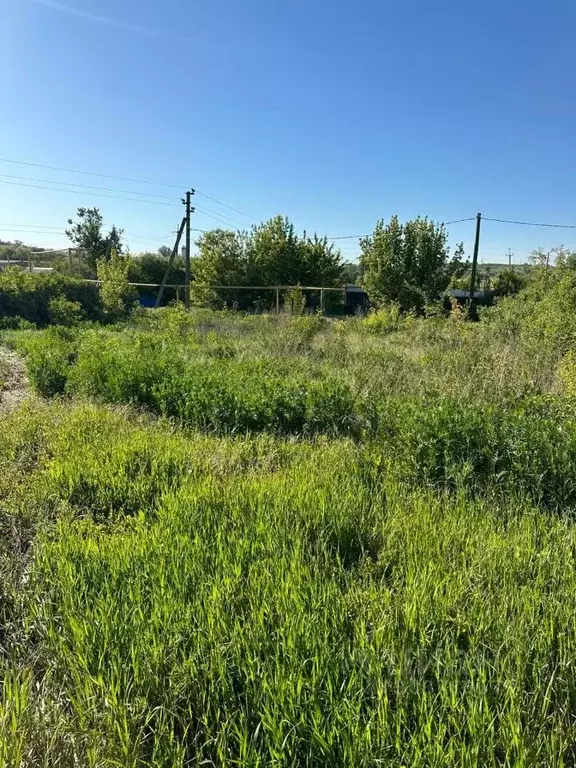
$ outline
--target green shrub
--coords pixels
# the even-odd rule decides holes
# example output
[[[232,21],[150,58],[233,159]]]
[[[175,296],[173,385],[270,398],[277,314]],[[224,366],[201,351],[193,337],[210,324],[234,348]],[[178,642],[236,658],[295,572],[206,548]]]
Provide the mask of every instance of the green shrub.
[[[50,299],[49,304],[49,311],[50,323],[55,325],[70,326],[76,325],[82,320],[83,314],[80,302],[76,301],[72,301],[62,296]]]
[[[530,397],[505,405],[480,405],[448,398],[390,400],[382,405],[379,415],[379,437],[389,445],[386,449],[393,467],[401,476],[416,482],[448,489],[460,489],[474,493],[503,491],[528,497],[535,503],[559,509],[576,506],[576,410],[573,405],[557,398]]]
[[[99,290],[101,304],[106,318],[112,322],[123,319],[128,316],[134,307],[137,295],[133,288],[129,285],[128,278],[131,262],[131,258],[122,256],[113,250],[109,259],[102,259],[97,262],[97,274],[100,281]]]
[[[378,335],[385,334],[398,330],[402,319],[399,306],[395,304],[389,304],[376,311],[371,311],[366,318],[361,321],[361,328],[369,333]]]
[[[55,273],[46,275],[31,273],[17,269],[9,269],[0,273],[0,320],[15,317],[19,317],[38,326],[45,326],[54,321],[51,309],[51,302],[60,301],[60,309],[64,308],[63,301],[74,302],[74,314],[78,314],[77,303],[81,307],[83,315],[86,319],[97,320],[101,318],[101,309],[96,285],[78,279]],[[62,312],[56,309],[59,323],[62,318]]]
[[[358,431],[354,399],[348,386],[328,378],[313,380],[293,367],[277,363],[235,361],[225,356],[200,360],[188,357],[185,348],[164,345],[161,337],[150,334],[104,334],[101,330],[84,333],[79,343],[74,365],[69,369],[66,388],[69,393],[98,398],[110,402],[143,406],[188,426],[219,432],[253,432],[266,431],[288,434],[312,434],[323,432],[334,434],[350,434]]]
[[[43,396],[53,396],[65,393],[69,373],[76,356],[75,349],[75,335],[70,331],[62,327],[57,327],[38,331],[30,331],[18,332],[11,338],[15,348],[25,354],[29,378],[37,392]]]

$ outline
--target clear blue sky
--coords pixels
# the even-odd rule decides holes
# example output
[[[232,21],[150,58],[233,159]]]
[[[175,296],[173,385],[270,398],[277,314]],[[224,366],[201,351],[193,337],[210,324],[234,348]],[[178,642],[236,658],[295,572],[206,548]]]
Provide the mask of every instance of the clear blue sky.
[[[0,157],[102,173],[192,186],[259,219],[281,212],[289,215],[297,226],[332,236],[370,232],[377,217],[426,215],[445,220],[475,215],[576,224],[576,66],[574,55],[576,4],[573,0],[485,2],[481,4],[451,0],[358,0],[354,3],[306,0],[0,0],[0,95],[2,106]],[[179,196],[180,190],[78,175],[0,162],[0,194],[0,236],[56,247],[67,243],[63,234],[9,232],[19,223],[31,229],[61,228],[78,205],[98,205],[108,222],[126,228],[133,251],[168,241],[182,214],[181,205],[154,205],[69,193],[15,186],[40,182],[9,179],[8,175]],[[520,261],[532,247],[562,244],[576,248],[576,231],[533,229],[485,223],[481,255],[484,260],[500,259],[509,245]],[[196,203],[249,226],[251,220],[198,195]],[[452,239],[472,243],[473,222],[451,227]],[[197,228],[220,225],[201,211],[194,217]],[[348,241],[342,253],[355,256],[356,241]]]

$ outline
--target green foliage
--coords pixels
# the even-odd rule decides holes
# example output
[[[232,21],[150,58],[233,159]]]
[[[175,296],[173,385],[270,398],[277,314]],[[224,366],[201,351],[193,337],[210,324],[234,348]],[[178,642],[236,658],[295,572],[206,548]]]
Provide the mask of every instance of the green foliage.
[[[405,313],[390,303],[367,317],[334,322],[318,316],[266,316],[174,308],[142,313],[121,324],[5,332],[2,338],[25,355],[32,383],[43,395],[64,394],[67,400],[30,400],[19,409],[0,411],[0,765],[23,768],[29,765],[153,768],[192,766],[417,766],[573,765],[576,725],[571,717],[575,689],[576,513],[576,275],[569,263],[534,268],[530,285],[481,313],[478,324]]]
[[[15,261],[23,264],[27,264],[30,257],[31,248],[18,240],[12,241],[6,241],[0,240],[0,260]]]
[[[98,278],[100,280],[99,289],[100,299],[106,318],[112,321],[116,321],[125,318],[133,308],[136,300],[136,295],[129,283],[128,277],[131,261],[129,257],[124,257],[113,250],[109,258],[97,261],[96,265]]]
[[[357,429],[354,414],[354,401],[348,387],[330,379],[310,381],[307,376],[280,364],[250,363],[236,361],[222,354],[222,347],[212,348],[212,360],[187,360],[185,351],[175,346],[167,348],[158,340],[144,335],[139,338],[114,334],[105,337],[95,331],[84,336],[78,347],[77,360],[69,372],[67,392],[100,398],[109,402],[137,404],[191,427],[220,432],[261,432],[308,434],[316,432],[349,433]]]
[[[170,255],[170,248],[167,253],[144,253],[131,257],[128,278],[130,282],[139,283],[145,283],[158,285],[162,283],[168,263],[168,259]],[[177,257],[174,261],[168,280],[169,284],[184,285],[185,281],[184,265],[182,257]],[[163,304],[167,304],[176,298],[176,289],[166,288],[164,292]],[[148,295],[156,297],[157,289],[138,288],[138,294],[143,295]]]
[[[369,333],[378,335],[392,332],[398,330],[401,320],[400,307],[395,304],[390,304],[375,311],[370,312],[367,317],[361,320],[361,328]]]
[[[78,324],[82,320],[83,314],[81,303],[77,301],[72,301],[62,296],[50,299],[49,306],[50,323],[55,325],[70,326]]]
[[[514,295],[518,293],[525,287],[527,282],[525,277],[520,273],[512,269],[507,269],[499,272],[496,276],[493,282],[493,289],[496,295],[503,296]]]
[[[213,230],[202,235],[197,243],[200,255],[195,264],[194,273],[194,281],[191,287],[191,297],[194,304],[201,306],[209,306],[215,308],[221,308],[236,301],[246,302],[246,292],[230,290],[224,291],[212,288],[215,285],[230,285],[235,286],[248,284],[247,273],[246,236],[241,233],[223,230]]]
[[[306,298],[299,284],[287,293],[285,301],[285,308],[293,315],[300,315],[304,312],[306,305]]]
[[[29,322],[42,326],[56,322],[61,323],[63,319],[67,322],[64,311],[67,306],[70,312],[70,323],[82,316],[87,319],[95,320],[99,318],[101,313],[99,298],[96,286],[77,279],[54,273],[46,275],[30,273],[16,268],[3,271],[0,275],[0,320],[8,318],[21,318]],[[69,302],[68,306],[64,302]]]
[[[571,398],[576,398],[576,350],[570,350],[560,362],[557,371],[557,376],[558,390]]]
[[[242,308],[252,307],[256,303],[271,306],[273,299],[270,292],[224,290],[212,288],[217,285],[254,286],[302,285],[327,287],[342,284],[341,256],[327,240],[316,235],[310,238],[305,232],[299,237],[288,219],[278,216],[262,224],[253,226],[249,232],[236,232],[217,230],[202,235],[197,243],[200,253],[194,267],[193,300],[196,304],[218,308],[235,304]]]
[[[76,336],[73,330],[62,327],[58,327],[36,332],[32,331],[22,331],[11,338],[16,349],[26,355],[28,375],[33,385],[40,395],[48,397],[63,394],[65,390],[70,370],[70,366],[75,359],[75,340]]]
[[[511,494],[520,493],[534,502],[557,509],[576,508],[576,475],[573,458],[576,448],[576,412],[573,405],[556,398],[528,398],[504,408],[491,405],[480,406],[446,398],[427,401],[412,399],[392,400],[385,403],[379,433],[394,446],[394,469],[407,479],[423,484],[475,493],[503,491]]]
[[[10,604],[13,649],[1,656],[3,687],[0,703],[0,761],[13,768],[35,765],[159,768],[199,765],[357,766],[504,765],[570,765],[576,730],[569,713],[575,687],[573,609],[576,598],[575,526],[524,503],[516,496],[492,505],[403,486],[385,470],[375,449],[337,440],[294,444],[267,438],[253,440],[181,435],[128,414],[67,404],[1,415],[0,465],[14,482],[3,488],[4,508],[26,542],[43,519],[56,522],[37,536],[25,567],[5,568],[2,586],[7,601],[18,583],[18,600]]]
[[[102,233],[103,217],[98,208],[88,208],[80,207],[77,211],[77,222],[70,218],[68,222],[69,228],[66,233],[71,242],[80,250],[88,265],[92,270],[96,270],[98,261],[109,259],[113,250],[120,255],[122,254],[122,239],[123,230],[118,230],[114,224],[107,236]]]
[[[344,284],[357,285],[361,280],[362,272],[360,264],[356,262],[345,262],[342,266],[342,281]]]
[[[449,284],[453,276],[463,272],[465,266],[462,261],[463,249],[460,245],[451,259],[447,245],[447,232],[444,225],[435,223],[427,218],[420,218],[401,224],[394,215],[389,223],[379,220],[372,235],[360,241],[362,251],[360,263],[363,273],[362,284],[370,295],[371,301],[377,305],[388,302],[396,302],[405,310],[422,310],[427,303],[438,300]]]

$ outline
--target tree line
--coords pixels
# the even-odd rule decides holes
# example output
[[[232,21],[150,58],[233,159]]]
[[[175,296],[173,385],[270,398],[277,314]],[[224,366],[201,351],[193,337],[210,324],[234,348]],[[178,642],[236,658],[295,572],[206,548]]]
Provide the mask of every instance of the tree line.
[[[438,301],[450,286],[468,287],[465,276],[469,268],[462,243],[451,249],[448,243],[448,231],[444,224],[422,216],[403,223],[395,215],[388,221],[378,220],[371,235],[360,239],[360,256],[358,264],[345,264],[339,249],[325,237],[297,232],[288,218],[278,215],[245,231],[235,231],[219,228],[203,233],[196,242],[198,253],[192,259],[193,280],[190,293],[194,304],[216,308],[232,306],[244,308],[257,302],[269,303],[273,300],[270,291],[245,290],[249,286],[298,286],[340,287],[349,282],[359,283],[367,292],[373,305],[395,302],[405,311],[423,311],[428,304]],[[76,220],[69,219],[66,232],[71,242],[81,255],[86,270],[94,274],[112,259],[120,266],[123,259],[127,265],[121,269],[132,282],[159,283],[162,279],[171,250],[165,246],[156,253],[132,257],[123,242],[123,230],[113,225],[108,232],[103,232],[103,218],[98,208],[82,208],[77,209]],[[503,292],[513,293],[521,287],[521,278],[505,273],[499,279]],[[169,282],[184,283],[183,259],[177,256]],[[216,286],[237,286],[225,290]]]

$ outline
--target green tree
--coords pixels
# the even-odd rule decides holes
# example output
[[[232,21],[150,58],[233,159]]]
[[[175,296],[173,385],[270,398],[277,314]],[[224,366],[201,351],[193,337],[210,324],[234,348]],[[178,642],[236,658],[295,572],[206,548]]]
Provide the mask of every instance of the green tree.
[[[128,277],[132,258],[120,254],[112,250],[108,259],[104,258],[97,261],[96,265],[98,278],[101,282],[99,287],[101,304],[108,319],[114,321],[122,319],[129,313],[136,300],[136,295],[129,283]]]
[[[247,261],[245,249],[245,234],[221,229],[216,229],[203,234],[197,242],[200,256],[196,259],[191,290],[191,298],[193,303],[214,308],[220,308],[229,303],[240,302],[246,298],[244,292],[233,290],[224,291],[213,287],[231,285],[236,286],[247,285]]]
[[[246,247],[248,263],[248,276],[254,278],[254,282],[261,285],[314,285],[331,287],[342,282],[342,267],[340,253],[324,238],[320,238],[315,234],[310,238],[305,231],[302,236],[297,236],[293,225],[288,218],[278,215],[259,225],[253,226],[247,238]]]
[[[342,266],[342,277],[344,284],[356,285],[360,282],[362,274],[361,267],[359,263],[355,262],[345,262]]]
[[[526,279],[518,272],[510,268],[507,268],[500,271],[496,276],[493,282],[493,289],[497,296],[509,296],[518,293],[526,284]]]
[[[123,230],[118,230],[114,224],[108,235],[105,239],[107,257],[109,258],[112,251],[115,251],[117,255],[123,255],[123,245],[121,240],[123,232]]]
[[[360,262],[363,273],[362,284],[368,292],[373,303],[397,302],[404,310],[415,310],[422,311],[426,304],[437,301],[448,286],[453,277],[464,272],[466,265],[463,261],[463,245],[458,245],[452,258],[447,243],[448,234],[444,225],[422,217],[401,224],[394,215],[388,224],[379,219],[372,235],[361,240],[361,257]]]
[[[71,242],[80,250],[91,269],[95,271],[99,260],[110,258],[113,250],[117,255],[121,255],[123,250],[121,239],[124,231],[116,228],[115,224],[107,235],[102,234],[103,218],[98,208],[87,208],[81,207],[77,209],[77,221],[68,220],[69,228],[66,233]]]
[[[220,306],[234,304],[244,308],[257,304],[268,307],[274,298],[270,291],[225,290],[212,288],[216,285],[224,286],[228,285],[243,286],[311,285],[329,287],[341,285],[343,281],[340,253],[324,238],[319,238],[316,234],[310,238],[305,231],[302,236],[297,235],[291,222],[285,217],[277,216],[261,224],[253,226],[248,232],[235,232],[223,230],[216,230],[203,234],[198,241],[199,256],[195,264],[192,301],[210,306]]]

